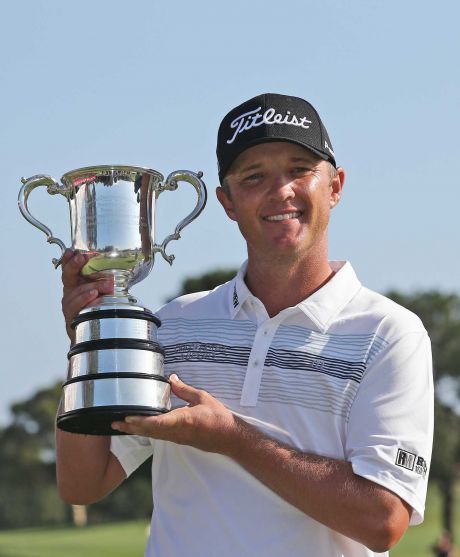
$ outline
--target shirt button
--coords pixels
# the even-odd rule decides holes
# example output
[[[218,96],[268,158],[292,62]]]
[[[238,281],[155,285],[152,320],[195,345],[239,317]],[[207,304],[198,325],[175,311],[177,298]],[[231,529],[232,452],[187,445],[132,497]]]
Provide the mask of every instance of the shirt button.
[[[253,361],[253,366],[257,366],[258,365],[258,361],[256,360]]]
[[[264,330],[263,333],[265,335],[269,334],[268,333],[268,330]]]

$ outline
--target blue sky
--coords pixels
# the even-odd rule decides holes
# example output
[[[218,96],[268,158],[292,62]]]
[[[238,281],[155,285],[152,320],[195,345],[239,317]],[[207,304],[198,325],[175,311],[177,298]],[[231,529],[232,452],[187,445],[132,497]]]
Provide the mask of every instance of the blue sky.
[[[8,405],[65,376],[67,343],[60,312],[61,280],[50,261],[60,250],[45,243],[45,236],[22,219],[15,205],[21,177],[42,173],[58,178],[71,169],[96,164],[128,164],[151,167],[165,174],[176,169],[202,170],[210,193],[206,210],[170,249],[177,256],[172,268],[158,258],[150,276],[134,290],[152,310],[179,290],[181,279],[218,267],[236,267],[245,257],[245,247],[234,224],[227,220],[214,195],[217,178],[215,143],[218,124],[229,108],[261,92],[278,92],[304,97],[317,107],[329,132],[338,161],[348,171],[343,200],[334,211],[330,234],[330,258],[351,260],[364,284],[383,293],[391,287],[406,291],[433,289],[460,293],[458,190],[459,70],[458,1],[330,0],[315,2],[304,0],[211,2],[83,0],[76,2],[17,0],[1,7],[0,60],[0,155],[3,184],[0,229],[4,252],[0,273],[4,296],[0,332],[2,359],[0,374],[0,424],[8,420]],[[68,210],[64,197],[46,195],[45,190],[32,193],[28,207],[65,242],[69,240]],[[160,196],[158,237],[168,235],[194,202],[191,188],[184,183],[182,190]]]

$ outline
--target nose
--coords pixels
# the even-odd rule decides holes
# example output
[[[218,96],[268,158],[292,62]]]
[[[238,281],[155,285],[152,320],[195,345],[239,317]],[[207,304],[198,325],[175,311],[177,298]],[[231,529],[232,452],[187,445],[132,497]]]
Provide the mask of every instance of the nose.
[[[269,186],[269,194],[271,199],[278,201],[285,201],[291,199],[295,197],[294,183],[292,178],[280,173],[272,177]]]

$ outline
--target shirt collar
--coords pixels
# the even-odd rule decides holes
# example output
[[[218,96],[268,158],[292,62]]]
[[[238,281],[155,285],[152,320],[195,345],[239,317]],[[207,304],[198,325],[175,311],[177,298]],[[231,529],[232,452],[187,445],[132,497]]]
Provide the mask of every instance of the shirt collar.
[[[325,285],[294,307],[282,311],[288,313],[300,310],[316,325],[321,332],[326,332],[333,318],[342,310],[361,288],[361,284],[356,275],[350,263],[346,261],[329,261],[330,265],[335,274]],[[231,318],[235,317],[246,302],[248,298],[253,297],[244,280],[247,268],[247,262],[245,260],[234,279],[230,282],[229,297],[229,306]]]
[[[230,283],[229,296],[229,300],[230,314],[232,319],[234,318],[243,306],[249,296],[253,296],[246,284],[244,279],[246,274],[248,261],[246,260],[241,266],[237,274]]]
[[[299,303],[297,307],[307,315],[317,326],[321,332],[326,332],[335,316],[345,307],[361,288],[361,284],[356,275],[350,263],[346,261],[330,261],[329,263],[335,274],[328,282],[306,299]]]

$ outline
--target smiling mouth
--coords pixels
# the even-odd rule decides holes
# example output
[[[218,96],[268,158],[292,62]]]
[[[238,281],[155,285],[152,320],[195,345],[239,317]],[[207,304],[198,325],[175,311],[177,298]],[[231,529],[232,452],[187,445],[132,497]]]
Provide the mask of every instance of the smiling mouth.
[[[287,213],[274,215],[263,217],[265,221],[266,220],[271,222],[282,221],[297,218],[301,216],[303,212],[299,211],[295,211],[297,212],[293,212]]]

